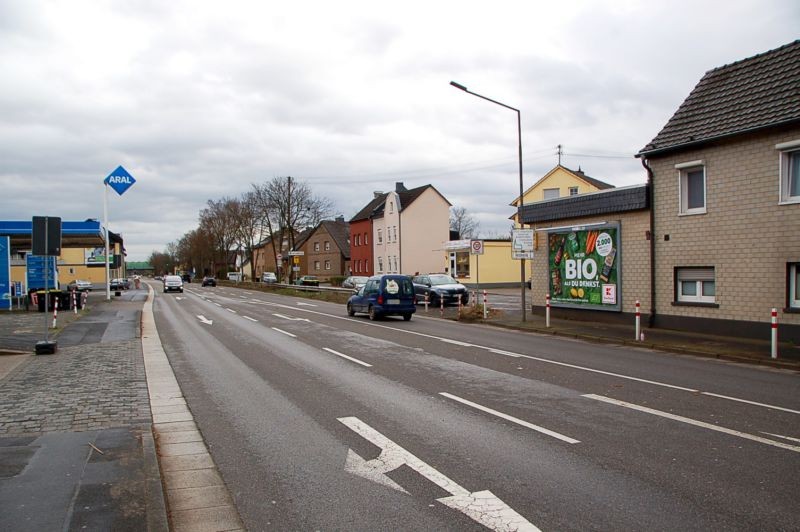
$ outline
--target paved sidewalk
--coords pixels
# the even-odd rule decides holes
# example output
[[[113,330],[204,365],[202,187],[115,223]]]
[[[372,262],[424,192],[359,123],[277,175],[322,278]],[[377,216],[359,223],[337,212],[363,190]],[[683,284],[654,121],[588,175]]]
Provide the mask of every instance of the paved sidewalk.
[[[58,329],[49,333],[59,343],[56,355],[31,355],[35,342],[44,337],[44,314],[36,312],[12,312],[0,315],[0,353],[22,351],[28,354],[0,355],[0,526],[0,530],[29,531],[56,530],[169,530],[155,446],[139,326],[145,291],[129,291],[107,303],[101,294],[91,294],[88,309],[76,315],[60,311]]]

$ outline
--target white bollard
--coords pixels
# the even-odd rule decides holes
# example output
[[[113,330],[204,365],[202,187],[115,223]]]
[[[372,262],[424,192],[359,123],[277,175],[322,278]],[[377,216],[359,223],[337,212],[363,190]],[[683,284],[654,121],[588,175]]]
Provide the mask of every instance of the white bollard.
[[[73,311],[74,314],[77,314],[77,307],[76,292],[74,289],[71,294],[71,299]]]
[[[444,295],[442,295],[439,297],[440,303],[440,317],[442,317],[443,319],[444,313]]]
[[[485,289],[483,292],[483,319],[487,319],[487,292]]]
[[[771,314],[771,359],[778,359],[778,324],[777,309],[772,307]]]
[[[635,339],[641,341],[642,337],[641,332],[641,321],[640,308],[640,304],[639,300],[636,300],[635,305]]]
[[[425,312],[427,313],[429,309],[429,295],[430,294],[426,293],[424,299]]]
[[[58,300],[56,297],[54,300],[54,304],[53,321],[52,328],[56,328],[57,326],[57,322],[58,304]]]
[[[551,309],[550,301],[551,297],[549,293],[546,296],[546,327],[549,328],[550,326],[550,307]]]

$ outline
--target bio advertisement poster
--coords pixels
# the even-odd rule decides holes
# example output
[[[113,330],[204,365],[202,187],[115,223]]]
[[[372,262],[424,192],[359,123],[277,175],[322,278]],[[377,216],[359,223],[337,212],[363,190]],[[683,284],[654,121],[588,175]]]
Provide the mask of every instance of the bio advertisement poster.
[[[548,243],[549,292],[551,296],[551,304],[557,306],[611,310],[620,310],[620,273],[619,225],[608,224],[597,228],[578,229],[548,232]]]

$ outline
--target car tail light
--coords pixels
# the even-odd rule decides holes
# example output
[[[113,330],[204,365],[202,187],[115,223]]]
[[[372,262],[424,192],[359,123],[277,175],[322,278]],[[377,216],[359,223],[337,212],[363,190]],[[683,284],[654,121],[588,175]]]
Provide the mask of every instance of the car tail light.
[[[381,305],[383,304],[383,299],[382,295],[379,295],[377,298],[377,303]]]

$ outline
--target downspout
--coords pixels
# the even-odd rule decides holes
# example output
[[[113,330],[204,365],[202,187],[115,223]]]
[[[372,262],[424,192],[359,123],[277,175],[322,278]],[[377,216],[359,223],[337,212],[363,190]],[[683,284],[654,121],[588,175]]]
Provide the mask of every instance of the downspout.
[[[642,156],[641,162],[648,175],[647,182],[650,224],[650,308],[648,320],[648,327],[653,328],[655,324],[656,308],[656,283],[655,279],[656,269],[656,259],[655,244],[656,240],[655,225],[654,221],[655,219],[654,193],[653,172],[646,158]]]

